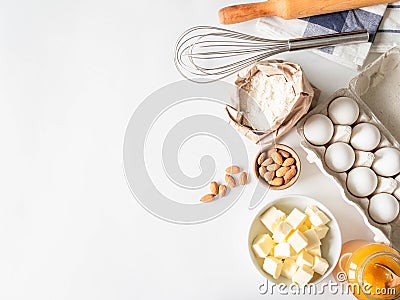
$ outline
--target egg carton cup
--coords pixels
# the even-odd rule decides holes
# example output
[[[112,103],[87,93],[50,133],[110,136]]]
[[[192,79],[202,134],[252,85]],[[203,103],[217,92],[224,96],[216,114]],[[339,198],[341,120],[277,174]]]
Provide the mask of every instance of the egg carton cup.
[[[300,120],[296,128],[301,138],[301,146],[306,152],[308,161],[317,165],[323,174],[333,179],[339,188],[342,196],[346,202],[355,207],[361,214],[365,223],[373,232],[375,236],[375,241],[390,244],[400,250],[400,216],[390,223],[385,224],[377,223],[368,214],[369,198],[362,198],[356,197],[349,192],[346,184],[347,172],[340,173],[332,171],[325,162],[324,155],[327,148],[332,142],[343,141],[343,135],[335,134],[330,142],[323,146],[316,146],[308,142],[304,134],[304,123],[311,115],[318,114],[328,115],[328,106],[334,99],[344,96],[355,100],[359,106],[360,112],[358,119],[352,126],[364,122],[373,123],[381,132],[381,141],[376,149],[387,147],[394,147],[400,150],[400,47],[394,47],[368,66],[359,74],[350,81],[349,87],[338,90],[325,101],[317,106]],[[384,190],[382,183],[388,180],[394,181],[394,179],[388,179],[378,176],[378,186],[374,194],[384,191],[393,193],[396,188],[400,189],[400,182],[394,185],[386,184],[385,188],[390,190]],[[364,161],[364,165],[369,163]]]

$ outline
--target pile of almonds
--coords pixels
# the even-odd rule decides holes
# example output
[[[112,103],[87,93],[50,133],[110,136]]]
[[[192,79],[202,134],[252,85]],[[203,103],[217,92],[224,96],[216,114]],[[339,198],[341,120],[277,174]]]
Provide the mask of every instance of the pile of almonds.
[[[200,201],[204,203],[213,201],[218,196],[220,199],[226,195],[228,187],[231,188],[235,188],[237,185],[235,178],[232,176],[240,173],[238,181],[239,181],[239,185],[246,185],[248,182],[248,175],[245,171],[241,172],[240,167],[236,166],[231,166],[225,169],[226,174],[225,179],[226,185],[213,181],[210,184],[210,189],[211,193],[203,196]]]
[[[258,171],[259,175],[269,184],[276,187],[280,186],[285,185],[296,175],[297,171],[295,158],[291,156],[291,154],[285,150],[273,148],[266,152],[262,152],[257,159],[257,163]]]

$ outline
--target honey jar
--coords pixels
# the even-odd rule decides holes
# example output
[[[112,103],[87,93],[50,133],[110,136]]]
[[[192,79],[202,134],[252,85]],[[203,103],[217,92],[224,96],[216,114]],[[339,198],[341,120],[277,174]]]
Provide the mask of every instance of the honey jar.
[[[395,273],[400,274],[400,253],[396,250],[384,244],[376,243],[371,243],[361,240],[353,240],[343,244],[339,262],[333,273],[337,281],[345,283],[357,299],[400,299],[400,284],[394,285],[393,277],[390,270],[394,271]]]

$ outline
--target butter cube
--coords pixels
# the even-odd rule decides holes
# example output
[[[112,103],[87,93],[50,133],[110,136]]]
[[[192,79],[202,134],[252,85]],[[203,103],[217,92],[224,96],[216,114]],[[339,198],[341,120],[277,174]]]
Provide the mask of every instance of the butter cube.
[[[321,247],[319,246],[317,246],[313,248],[307,250],[308,253],[315,256],[320,256],[321,258]]]
[[[297,253],[299,252],[307,246],[308,244],[307,238],[305,237],[303,233],[302,234],[299,230],[295,230],[290,236],[289,235],[288,242],[296,252]]]
[[[268,256],[273,248],[275,244],[273,240],[269,234],[261,234],[257,236],[253,242],[252,248],[255,255],[261,258],[264,258]]]
[[[269,256],[274,256],[274,252],[276,251],[274,251],[275,247],[276,246],[274,246],[271,250],[269,254]],[[275,241],[274,244],[274,245],[276,245]]]
[[[275,229],[272,236],[274,240],[275,241],[279,243],[284,242],[288,236],[293,230],[292,226],[285,221],[283,221],[278,224]]]
[[[302,266],[304,265],[309,267],[313,267],[314,263],[314,257],[310,254],[303,250],[298,256],[296,260],[296,264],[301,267]]]
[[[304,220],[303,225],[307,227],[309,230],[312,226],[312,223],[311,223],[309,218],[307,214],[305,221]]]
[[[296,254],[288,242],[284,242],[276,245],[274,249],[274,257],[281,258],[286,258],[291,257]]]
[[[299,209],[295,208],[290,212],[290,213],[286,219],[285,221],[291,225],[294,229],[297,229],[305,220],[307,216],[307,215],[300,211]]]
[[[298,229],[299,231],[303,233],[309,229],[311,228],[309,228],[303,224],[299,226]]]
[[[321,225],[319,226],[314,227],[313,225],[313,228],[316,232],[320,240],[324,238],[328,232],[329,231],[329,227],[325,225]]]
[[[281,273],[283,265],[283,263],[281,260],[274,257],[269,256],[265,258],[263,265],[263,270],[269,274],[275,279],[278,279]]]
[[[290,258],[286,258],[283,263],[283,266],[280,274],[288,279],[292,279],[293,275],[294,275],[298,268],[298,267],[296,264],[294,259]]]
[[[327,216],[314,205],[307,207],[305,213],[309,216],[310,222],[311,222],[313,226],[318,226],[327,224],[330,220]]]
[[[314,272],[310,267],[304,266],[300,266],[295,273],[292,278],[292,281],[300,285],[301,286],[303,286],[309,283],[313,277],[314,273]]]
[[[310,229],[304,232],[303,233],[304,235],[307,239],[308,244],[306,247],[307,250],[315,247],[321,245],[321,243],[315,230],[314,229]]]
[[[321,275],[324,275],[329,267],[329,264],[325,259],[318,256],[316,256],[314,260],[314,263],[312,269],[317,273]]]
[[[274,228],[278,223],[282,221],[286,218],[286,214],[280,210],[279,210],[273,206],[267,210],[260,218],[261,221],[267,229],[273,232],[275,228]]]

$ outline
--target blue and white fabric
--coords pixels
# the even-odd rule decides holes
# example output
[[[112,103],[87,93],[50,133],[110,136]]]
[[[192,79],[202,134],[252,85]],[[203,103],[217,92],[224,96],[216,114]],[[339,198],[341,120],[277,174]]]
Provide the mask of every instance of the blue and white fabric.
[[[300,19],[286,20],[276,17],[267,17],[261,18],[257,24],[258,29],[262,31],[265,37],[276,39],[284,39],[353,31],[356,30],[367,29],[370,35],[370,39],[369,43],[364,43],[321,48],[314,51],[320,55],[352,68],[357,68],[362,66],[370,50],[375,51],[383,52],[391,48],[396,45],[400,45],[400,1],[389,5],[384,4],[340,12],[314,16]]]

